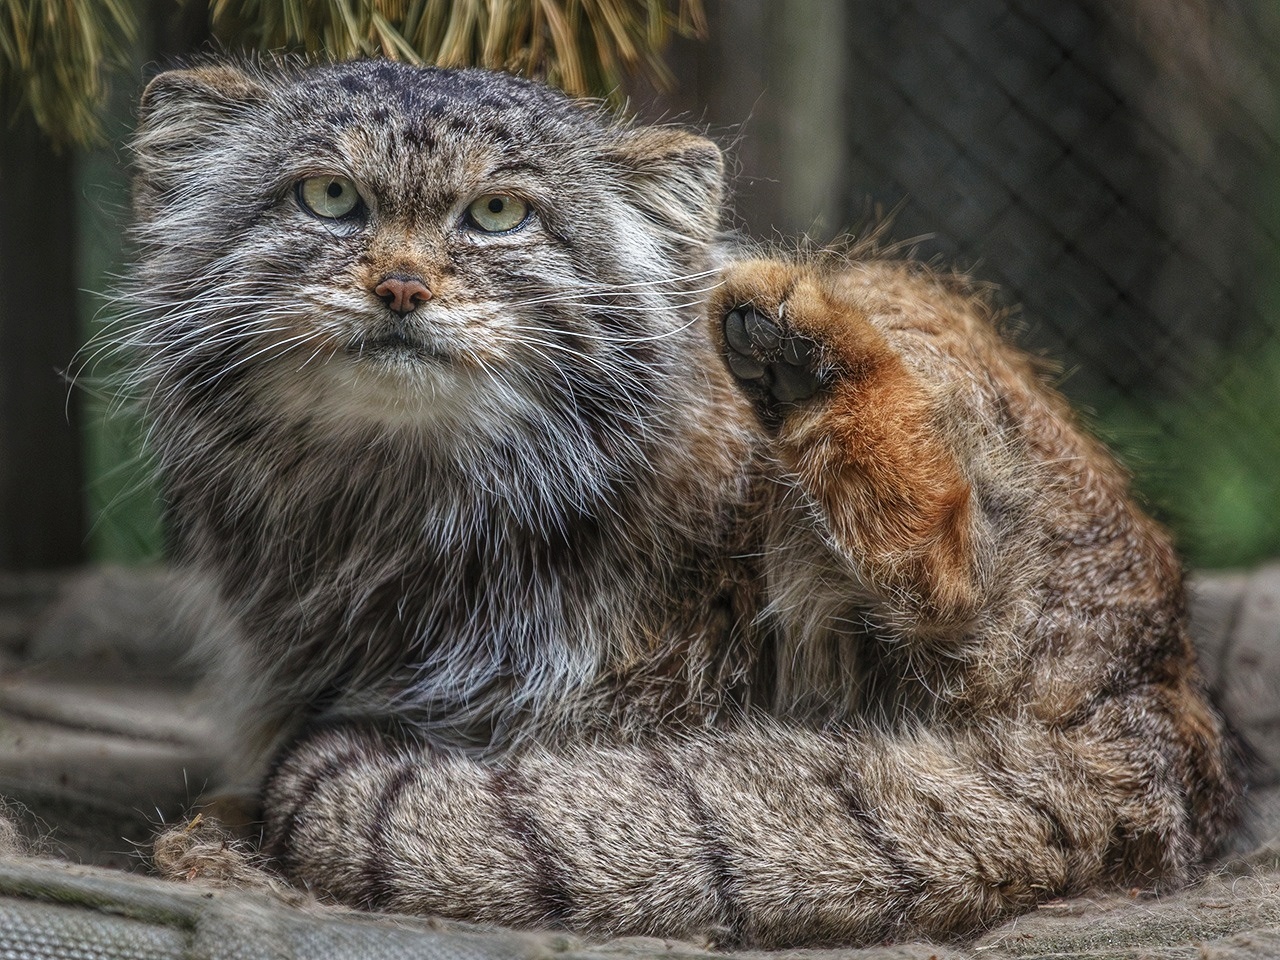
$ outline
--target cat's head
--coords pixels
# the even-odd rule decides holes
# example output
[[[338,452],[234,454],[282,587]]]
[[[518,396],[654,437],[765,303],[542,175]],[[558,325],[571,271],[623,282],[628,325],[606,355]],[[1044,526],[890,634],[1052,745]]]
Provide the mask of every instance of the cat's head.
[[[138,261],[128,294],[135,321],[126,339],[139,357],[139,378],[155,406],[246,401],[267,415],[448,431],[506,430],[500,424],[591,417],[659,406],[683,374],[698,302],[712,282],[710,250],[719,229],[724,164],[715,144],[682,130],[621,124],[600,109],[526,80],[483,71],[416,68],[383,60],[304,67],[217,62],[160,74],[145,91],[135,146]]]

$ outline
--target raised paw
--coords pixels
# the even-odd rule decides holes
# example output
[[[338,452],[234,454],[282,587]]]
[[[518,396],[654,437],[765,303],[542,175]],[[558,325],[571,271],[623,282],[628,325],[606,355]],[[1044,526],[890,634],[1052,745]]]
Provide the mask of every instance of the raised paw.
[[[818,367],[819,351],[815,341],[788,329],[748,303],[734,307],[725,314],[723,324],[726,361],[731,371],[742,383],[744,390],[769,406],[780,404],[793,404],[810,398],[824,386],[825,381]]]

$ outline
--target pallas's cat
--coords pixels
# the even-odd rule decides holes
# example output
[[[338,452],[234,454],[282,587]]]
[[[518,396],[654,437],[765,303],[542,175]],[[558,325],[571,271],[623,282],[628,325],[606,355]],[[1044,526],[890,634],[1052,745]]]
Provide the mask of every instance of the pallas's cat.
[[[753,259],[723,237],[723,157],[712,142],[676,128],[633,126],[541,86],[504,75],[363,62],[306,68],[214,62],[157,76],[145,94],[136,144],[137,261],[124,346],[131,353],[181,557],[215,579],[240,628],[223,675],[242,705],[245,748],[273,754],[262,792],[266,847],[291,880],[349,903],[382,909],[608,934],[717,935],[723,943],[786,944],[961,936],[1014,912],[1099,884],[1158,886],[1184,882],[1225,833],[1237,789],[1221,721],[1205,700],[1186,633],[1179,565],[1164,534],[1132,504],[1124,474],[993,326],[991,309],[963,280],[874,256]]]

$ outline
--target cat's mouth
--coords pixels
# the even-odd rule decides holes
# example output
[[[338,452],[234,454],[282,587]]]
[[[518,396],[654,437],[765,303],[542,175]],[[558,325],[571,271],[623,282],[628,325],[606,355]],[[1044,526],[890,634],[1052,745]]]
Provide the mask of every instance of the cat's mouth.
[[[345,348],[348,355],[363,360],[390,362],[416,361],[420,362],[447,363],[451,359],[435,346],[424,339],[402,331],[391,331],[377,335],[361,337],[349,342]]]

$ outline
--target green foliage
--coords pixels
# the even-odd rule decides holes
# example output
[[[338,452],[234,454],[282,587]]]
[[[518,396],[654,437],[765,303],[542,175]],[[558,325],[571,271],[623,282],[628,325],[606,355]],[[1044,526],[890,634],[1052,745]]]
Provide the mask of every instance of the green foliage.
[[[130,0],[0,0],[0,101],[9,117],[17,110],[29,110],[41,128],[58,144],[99,142],[102,132],[99,116],[105,93],[106,68],[121,61],[137,32]]]
[[[1152,411],[1129,405],[1114,407],[1101,418],[1102,431],[1136,472],[1139,491],[1177,532],[1181,549],[1192,567],[1242,566],[1280,555],[1280,343],[1273,340],[1261,350],[1231,357],[1219,364],[1219,376],[1204,378],[1209,386]]]
[[[1187,562],[1196,567],[1246,566],[1280,556],[1280,263],[1269,260],[1257,282],[1255,303],[1262,321],[1254,330],[1256,338],[1219,358],[1198,359],[1206,371],[1196,379],[1202,386],[1152,410],[1117,409],[1107,418],[1114,443],[1138,474],[1138,487],[1175,530]],[[1272,157],[1268,174],[1257,183],[1258,224],[1280,225],[1280,157]],[[1280,117],[1273,117],[1273,130],[1280,130]],[[1163,431],[1149,425],[1165,424]]]
[[[95,560],[116,563],[155,563],[162,559],[164,539],[161,498],[155,476],[140,448],[142,426],[136,415],[123,413],[110,402],[94,397],[85,404],[90,427],[84,434],[86,443],[87,503],[92,521],[89,533],[90,554]]]

